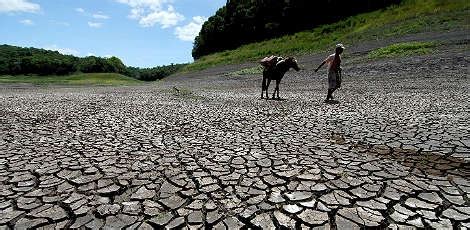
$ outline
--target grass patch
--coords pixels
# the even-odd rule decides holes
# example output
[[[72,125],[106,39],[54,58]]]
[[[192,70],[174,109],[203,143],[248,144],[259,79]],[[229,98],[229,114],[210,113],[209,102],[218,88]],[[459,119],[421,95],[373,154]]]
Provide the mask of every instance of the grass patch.
[[[122,75],[113,73],[85,73],[83,74],[79,74],[64,76],[27,76],[23,75],[15,76],[8,75],[0,76],[0,84],[6,84],[25,83],[37,85],[47,85],[51,84],[62,85],[131,85],[142,84],[142,82],[136,79]]]
[[[180,87],[178,87],[175,86],[171,88],[171,94],[176,97],[196,100],[205,99],[205,97],[197,95],[192,91],[188,88]]]
[[[255,75],[262,74],[263,72],[263,67],[261,66],[254,66],[256,67],[242,69],[234,72],[227,73],[226,76],[232,76],[234,77],[248,75]]]
[[[182,97],[189,97],[193,96],[193,92],[189,89],[187,88],[183,88],[173,87],[171,91],[173,95],[173,96]]]
[[[390,45],[386,47],[380,48],[373,51],[368,54],[368,57],[372,59],[379,58],[403,57],[406,56],[421,55],[430,53],[433,50],[431,49],[437,45],[433,42],[406,42],[404,43],[399,43]]]
[[[320,26],[312,30],[297,33],[270,40],[244,45],[235,50],[226,51],[205,56],[190,64],[184,67],[182,72],[189,71],[196,71],[219,65],[240,63],[250,61],[257,61],[265,56],[274,55],[286,56],[291,55],[299,55],[316,52],[327,49],[333,50],[335,43],[341,42],[347,45],[351,45],[357,42],[374,39],[380,39],[414,33],[433,31],[443,31],[451,29],[470,29],[468,18],[470,10],[470,5],[467,0],[404,0],[402,4],[385,9],[353,16],[339,22],[332,24]]]

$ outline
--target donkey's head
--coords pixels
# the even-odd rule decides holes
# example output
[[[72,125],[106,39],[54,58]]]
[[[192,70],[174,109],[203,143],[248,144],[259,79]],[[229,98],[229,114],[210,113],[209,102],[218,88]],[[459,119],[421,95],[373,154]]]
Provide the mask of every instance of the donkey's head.
[[[293,57],[288,57],[286,60],[287,65],[291,68],[296,69],[294,70],[298,71],[300,70],[300,66],[299,68],[297,60]]]

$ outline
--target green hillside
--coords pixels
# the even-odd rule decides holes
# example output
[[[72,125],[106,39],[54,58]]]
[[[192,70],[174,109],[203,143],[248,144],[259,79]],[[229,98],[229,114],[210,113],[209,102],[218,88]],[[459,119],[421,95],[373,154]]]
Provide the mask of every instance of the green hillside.
[[[78,74],[63,76],[52,75],[50,76],[31,76],[19,75],[15,76],[7,75],[0,76],[0,84],[11,84],[24,83],[38,85],[47,85],[51,84],[62,85],[129,85],[142,84],[142,82],[134,78],[128,77],[120,74],[110,73],[86,73],[82,74]]]
[[[193,45],[192,55],[195,59],[199,59],[200,57],[222,51],[235,49],[243,45],[274,38],[314,28],[318,26],[336,22],[351,16],[384,8],[394,4],[398,4],[403,0],[313,0],[230,0],[204,23],[198,35],[195,39]]]
[[[55,76],[67,76],[71,74],[84,73],[113,73],[120,74],[144,81],[154,81],[163,78],[176,72],[182,68],[185,64],[173,64],[148,68],[140,68],[125,66],[119,58],[115,57],[105,58],[92,56],[82,57],[77,57],[70,55],[65,55],[58,52],[30,47],[30,48],[7,45],[0,45],[0,75],[18,76],[17,82],[20,79],[27,79],[20,77],[26,75]],[[39,78],[43,80],[46,78]],[[4,77],[9,79],[10,77]]]
[[[234,50],[226,51],[204,56],[193,63],[185,67],[182,71],[190,71],[199,70],[218,65],[239,63],[249,61],[256,61],[265,56],[274,54],[283,55],[295,55],[313,53],[332,47],[336,42],[341,42],[351,47],[356,42],[373,39],[379,39],[407,34],[431,31],[440,31],[462,29],[469,29],[470,2],[467,0],[405,0],[399,5],[389,7],[386,9],[357,15],[333,24],[324,25],[311,30],[285,36],[275,39],[249,44]]]

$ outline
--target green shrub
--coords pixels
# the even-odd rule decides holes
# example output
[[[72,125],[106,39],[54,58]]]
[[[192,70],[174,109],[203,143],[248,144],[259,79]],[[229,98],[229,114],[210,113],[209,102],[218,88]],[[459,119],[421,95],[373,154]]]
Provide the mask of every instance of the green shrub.
[[[368,54],[368,58],[384,58],[397,57],[417,55],[429,54],[433,50],[431,49],[437,45],[433,42],[406,42],[404,43],[399,43],[390,45],[386,47],[380,48],[373,51]]]

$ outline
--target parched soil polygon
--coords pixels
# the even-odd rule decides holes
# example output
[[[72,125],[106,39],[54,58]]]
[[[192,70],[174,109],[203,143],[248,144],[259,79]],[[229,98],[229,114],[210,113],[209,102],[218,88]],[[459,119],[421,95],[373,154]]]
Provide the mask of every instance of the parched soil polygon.
[[[353,54],[344,58],[344,83],[334,95],[340,104],[323,104],[326,91],[326,74],[312,72],[323,56],[300,60],[305,70],[287,73],[281,85],[280,94],[285,100],[260,100],[261,75],[231,76],[221,73],[204,76],[175,76],[151,85],[127,87],[58,87],[0,86],[0,228],[124,228],[180,227],[199,228],[301,228],[316,227],[320,229],[399,228],[406,226],[420,228],[450,229],[470,226],[470,153],[469,52],[457,47],[431,55],[395,59],[361,61]]]

